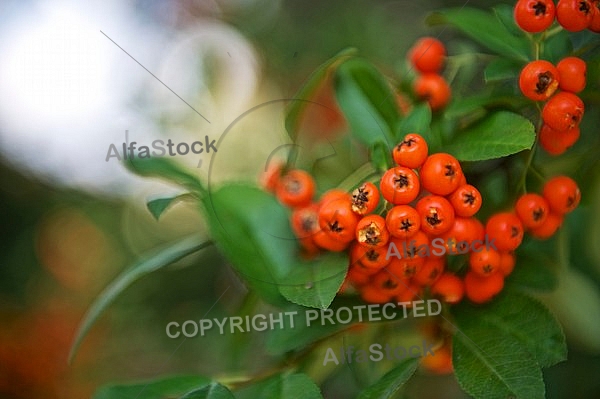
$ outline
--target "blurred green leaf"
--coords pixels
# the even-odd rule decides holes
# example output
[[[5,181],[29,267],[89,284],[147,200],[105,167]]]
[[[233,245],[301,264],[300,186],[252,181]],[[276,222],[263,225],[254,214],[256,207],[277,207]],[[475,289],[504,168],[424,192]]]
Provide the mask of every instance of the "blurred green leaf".
[[[536,258],[531,258],[524,256],[518,256],[517,263],[513,271],[506,281],[520,287],[542,291],[550,291],[556,288],[557,284],[557,279],[555,274],[549,269],[549,265],[555,261],[541,254],[537,254]]]
[[[111,385],[99,388],[94,395],[92,399],[132,399],[136,398],[153,399],[163,399],[166,397],[173,397],[181,395],[192,389],[204,386],[210,383],[211,379],[201,376],[173,376],[145,382],[117,385]]]
[[[529,58],[530,52],[530,44],[525,38],[518,37],[512,34],[500,20],[491,12],[468,7],[449,9],[433,13],[428,16],[426,21],[430,26],[450,24],[454,26],[475,41],[497,54],[513,59],[526,62]]]
[[[292,99],[297,100],[290,102],[285,111],[285,127],[292,140],[295,141],[298,131],[299,124],[304,110],[309,103],[310,99],[320,87],[320,86],[336,68],[340,63],[349,58],[355,56],[357,49],[349,48],[340,52],[333,57],[322,64],[310,75],[305,83]]]
[[[416,370],[419,363],[417,358],[408,358],[399,363],[391,370],[381,377],[378,381],[361,392],[358,399],[384,399],[392,397],[410,378]]]
[[[499,57],[490,62],[487,66],[484,71],[484,78],[486,83],[510,79],[516,79],[519,75],[522,65],[508,59]]]
[[[69,354],[69,363],[73,359],[83,339],[93,325],[105,309],[127,288],[134,282],[140,278],[154,271],[158,270],[208,246],[213,244],[209,241],[202,241],[201,237],[193,236],[184,239],[148,254],[125,270],[115,279],[96,297],[94,301],[88,309],[78,329]]]
[[[431,107],[427,103],[422,103],[413,107],[412,111],[400,122],[396,135],[396,142],[401,140],[406,134],[413,133],[417,133],[423,136],[428,142],[430,138],[429,134],[432,117]]]
[[[453,155],[462,161],[477,161],[498,158],[510,155],[532,147],[535,139],[535,130],[533,124],[525,118],[517,114],[506,111],[500,111],[491,114],[480,122],[460,133],[449,145],[445,147],[445,151]]]
[[[379,142],[385,144],[390,149],[394,144],[393,134],[400,119],[395,98],[385,77],[372,65],[365,60],[356,58],[347,61],[340,65],[335,74],[335,88],[337,101],[351,127],[353,137],[369,147]]]
[[[150,200],[146,203],[147,208],[156,220],[159,220],[160,216],[172,205],[180,201],[193,198],[193,196],[188,193],[178,195],[169,197]]]
[[[200,180],[194,175],[186,171],[181,167],[170,159],[166,158],[135,158],[124,161],[126,167],[133,172],[141,176],[148,177],[157,177],[179,185],[186,188],[190,191],[196,193],[204,194],[206,191]]]
[[[334,253],[320,256],[318,259],[307,262],[298,262],[286,277],[280,280],[281,284],[278,289],[284,297],[290,301],[297,304],[308,307],[326,309],[331,303],[338,291],[344,280],[348,266],[348,260],[346,254]]]
[[[517,398],[538,399],[545,399],[545,388],[540,367],[533,356],[519,340],[512,336],[504,334],[501,330],[480,323],[480,320],[464,317],[457,321],[459,330],[453,336],[452,356],[455,374],[460,386],[470,395],[477,399]],[[457,316],[461,313],[456,312]]]
[[[298,373],[299,374],[282,373],[256,384],[237,393],[236,396],[239,399],[283,399],[291,398],[314,399],[323,399],[318,387],[307,375]]]
[[[558,63],[563,58],[567,55],[573,53],[573,45],[570,32],[563,30],[543,41],[543,44],[541,48],[541,59],[547,60],[554,64]]]
[[[235,397],[229,389],[222,385],[216,382],[213,382],[201,388],[198,388],[183,395],[180,399],[235,399]]]
[[[500,4],[493,7],[493,11],[498,19],[509,32],[515,36],[520,37],[525,37],[525,32],[516,24],[514,16],[514,6],[506,4]]]
[[[538,364],[542,367],[549,367],[566,359],[567,351],[565,337],[559,324],[546,307],[536,300],[526,295],[515,292],[508,292],[484,307],[464,304],[454,310],[460,328],[467,318],[471,322],[495,328],[503,335],[514,337],[526,346],[527,350],[533,354]],[[482,347],[483,352],[488,348]]]
[[[278,290],[278,283],[288,275],[296,264],[298,245],[289,224],[289,215],[287,210],[270,194],[255,187],[239,184],[228,184],[202,198],[203,206],[211,233],[216,245],[228,259],[232,266],[261,297],[271,303],[278,305],[287,303]]]

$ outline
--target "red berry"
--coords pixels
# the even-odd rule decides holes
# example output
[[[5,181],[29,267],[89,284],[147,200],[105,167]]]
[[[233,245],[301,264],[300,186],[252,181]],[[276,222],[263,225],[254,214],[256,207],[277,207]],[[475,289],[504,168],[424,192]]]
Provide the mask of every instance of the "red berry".
[[[501,251],[511,251],[520,246],[523,238],[523,226],[519,218],[515,214],[508,212],[502,212],[493,215],[488,219],[485,230],[490,242],[493,242],[497,249]]]
[[[434,195],[427,195],[418,201],[415,208],[419,214],[421,219],[421,230],[427,234],[434,235],[439,235],[448,231],[454,223],[455,217],[454,209],[448,200],[443,197]]]
[[[291,207],[299,207],[308,205],[310,203],[315,192],[315,183],[311,175],[304,171],[298,169],[296,170],[292,170],[285,174],[279,181],[275,190],[276,195],[280,202]]]
[[[559,86],[559,72],[553,64],[547,61],[541,60],[537,60],[529,63],[522,69],[519,79],[519,86],[524,96],[535,101],[544,101],[551,97]]]
[[[402,166],[398,166],[387,170],[382,177],[380,184],[381,193],[386,200],[396,205],[407,204],[413,201],[419,193],[420,189],[420,185],[419,178],[413,170]]]
[[[548,202],[552,211],[560,215],[563,215],[571,212],[578,206],[581,199],[581,193],[579,188],[574,180],[567,176],[558,176],[549,180],[543,187],[543,196]]]
[[[530,229],[534,229],[542,225],[550,212],[550,206],[545,198],[538,194],[532,193],[528,193],[521,196],[517,201],[515,205],[515,210],[524,227]]]
[[[446,81],[442,76],[432,73],[427,73],[416,78],[414,85],[414,93],[420,98],[428,102],[432,110],[438,110],[444,107],[449,102],[451,95],[451,91],[450,87]]]
[[[577,93],[583,90],[586,85],[586,76],[587,66],[585,61],[577,57],[566,57],[557,64],[557,69],[560,77],[559,86],[561,90],[573,93]]]
[[[557,131],[544,124],[539,133],[539,142],[541,147],[548,153],[555,156],[560,155],[576,143],[580,136],[580,130],[578,126],[564,131]]]
[[[580,31],[586,29],[591,23],[593,15],[593,8],[591,2],[588,0],[559,0],[556,7],[556,17],[560,25],[565,29],[572,32]]]
[[[362,184],[352,192],[352,210],[359,215],[365,215],[373,212],[376,208],[379,202],[380,196],[379,192],[377,188],[372,182],[367,182]]]
[[[542,117],[545,124],[558,131],[564,131],[578,126],[584,114],[584,103],[577,95],[566,92],[560,92],[551,97],[544,107],[542,113]]]
[[[514,15],[515,21],[520,28],[529,33],[534,33],[541,32],[551,26],[554,20],[556,9],[552,0],[518,0],[514,9]]]
[[[437,153],[429,156],[424,163],[420,171],[421,182],[424,189],[434,194],[443,196],[448,195],[455,191],[461,182],[463,177],[463,173],[460,164],[456,158],[449,154],[443,153]]]
[[[418,40],[409,51],[408,56],[411,63],[416,70],[422,73],[437,73],[442,69],[446,55],[446,50],[444,44],[440,41],[432,37],[425,37]]]
[[[415,169],[420,167],[428,156],[428,146],[423,137],[415,133],[411,133],[406,135],[402,141],[395,146],[392,154],[395,162],[400,166],[402,166]]]

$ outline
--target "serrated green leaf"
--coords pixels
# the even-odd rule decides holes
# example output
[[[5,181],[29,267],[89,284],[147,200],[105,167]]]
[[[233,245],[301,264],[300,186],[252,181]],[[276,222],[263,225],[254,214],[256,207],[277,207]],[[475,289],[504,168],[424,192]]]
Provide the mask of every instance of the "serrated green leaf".
[[[392,397],[410,378],[414,373],[418,365],[418,359],[412,358],[404,360],[398,364],[391,370],[383,376],[375,383],[364,390],[359,394],[359,399],[386,399]]]
[[[179,399],[235,399],[235,397],[231,391],[224,386],[216,382],[213,382],[203,387],[198,388],[186,393]]]
[[[290,102],[285,111],[285,127],[291,139],[295,142],[302,114],[308,104],[310,99],[324,81],[335,69],[340,63],[349,58],[354,57],[358,50],[350,48],[342,51],[319,66],[310,76],[293,98],[295,101]]]
[[[459,331],[454,334],[453,339],[452,355],[455,374],[460,386],[470,395],[477,399],[513,398],[518,399],[545,399],[545,388],[540,367],[536,362],[534,357],[519,340],[496,329],[465,318],[458,322]]]
[[[238,399],[295,399],[322,399],[321,393],[318,387],[307,375],[299,373],[297,374],[283,373],[275,376],[236,393]]]
[[[535,129],[531,122],[518,114],[506,111],[500,111],[491,114],[478,123],[457,135],[453,141],[443,149],[462,161],[477,161],[498,158],[510,155],[532,147],[535,139]]]
[[[547,308],[538,301],[526,295],[514,291],[503,295],[484,307],[464,304],[454,310],[460,323],[466,319],[472,320],[472,323],[484,324],[494,328],[503,335],[514,337],[522,343],[534,356],[538,364],[542,367],[548,367],[566,359],[567,350],[564,334],[559,324]]]
[[[202,198],[202,202],[209,228],[216,245],[228,259],[233,267],[249,285],[253,289],[264,299],[273,304],[280,305],[288,303],[280,294],[278,289],[279,281],[290,273],[297,261],[298,245],[289,224],[289,212],[272,195],[255,187],[239,184],[229,184]]]
[[[127,384],[108,385],[98,389],[92,399],[132,399],[136,398],[153,399],[163,399],[166,397],[173,397],[178,396],[192,389],[204,386],[210,383],[210,379],[202,376],[173,376],[150,381]]]
[[[488,64],[484,71],[484,78],[486,83],[510,79],[516,79],[519,75],[522,65],[521,63],[516,63],[508,59],[502,58],[496,58]]]
[[[133,172],[141,176],[148,177],[157,177],[179,185],[186,188],[191,192],[203,194],[206,192],[204,186],[196,176],[188,172],[170,159],[166,158],[135,158],[124,161],[126,167]]]
[[[301,262],[297,263],[287,276],[280,280],[279,290],[284,297],[292,302],[303,306],[322,309],[326,309],[331,303],[344,280],[348,266],[348,261],[346,256],[338,253],[323,255],[317,259],[309,262]]]
[[[427,17],[426,22],[432,26],[436,25],[449,24],[454,26],[472,39],[494,52],[500,55],[524,62],[528,60],[531,48],[529,42],[523,37],[518,37],[512,34],[497,17],[494,13],[468,7],[448,9],[431,14]]]
[[[171,206],[180,201],[193,198],[193,197],[188,193],[178,195],[164,198],[160,198],[149,200],[146,204],[147,208],[155,219],[159,220],[160,216]]]
[[[337,101],[351,127],[353,137],[369,147],[377,143],[383,143],[390,148],[394,145],[393,134],[400,119],[394,96],[386,79],[374,66],[362,59],[351,59],[340,65],[336,71],[334,81]]]
[[[213,244],[209,241],[203,241],[200,237],[195,236],[184,239],[157,250],[153,251],[126,269],[105,288],[96,298],[88,309],[81,322],[75,336],[69,355],[69,362],[71,362],[77,351],[83,339],[95,322],[106,308],[127,288],[134,282],[146,275],[154,271],[158,270],[208,246]]]

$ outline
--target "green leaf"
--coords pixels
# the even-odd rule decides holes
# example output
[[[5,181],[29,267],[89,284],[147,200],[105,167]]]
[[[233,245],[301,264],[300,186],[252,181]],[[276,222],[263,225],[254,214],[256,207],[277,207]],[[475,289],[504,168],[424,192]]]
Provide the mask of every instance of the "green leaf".
[[[348,260],[346,254],[332,253],[333,254],[321,255],[318,259],[307,262],[298,262],[286,277],[280,280],[281,284],[278,289],[284,297],[292,302],[303,306],[315,308],[326,309],[331,303],[343,282],[348,268]]]
[[[296,309],[302,317],[298,320],[294,320],[293,328],[288,317],[284,318],[284,327],[270,330],[268,336],[266,344],[267,351],[273,355],[281,355],[291,351],[299,350],[304,348],[312,343],[330,336],[344,329],[348,328],[351,323],[347,324],[323,322],[320,316],[316,319],[311,321],[310,327],[305,319],[307,313],[301,309]]]
[[[469,7],[463,7],[444,10],[440,12],[432,13],[427,17],[426,21],[430,26],[450,24],[454,26],[473,40],[484,46],[493,52],[506,57],[525,62],[528,61],[531,47],[528,41],[523,37],[518,37],[512,34],[500,20],[493,13]]]
[[[571,54],[573,51],[573,45],[570,32],[563,30],[544,40],[541,49],[541,59],[547,60],[554,64],[558,63],[567,54]]]
[[[258,383],[237,393],[236,396],[239,399],[280,399],[287,398],[318,399],[323,399],[319,389],[311,379],[306,374],[293,374],[286,373],[280,374]]]
[[[200,376],[174,376],[151,381],[129,384],[104,386],[98,389],[92,399],[132,399],[136,398],[153,399],[163,399],[166,397],[173,397],[178,396],[192,389],[204,386],[210,383],[210,379]]]
[[[462,161],[477,161],[498,158],[510,155],[532,147],[535,139],[535,128],[531,122],[518,114],[506,111],[500,111],[491,114],[478,123],[459,134],[444,150]]]
[[[517,398],[522,399],[545,399],[545,388],[540,367],[533,356],[519,340],[512,336],[503,334],[500,330],[482,324],[477,320],[469,320],[463,317],[458,323],[459,331],[454,334],[453,339],[452,355],[455,374],[460,386],[470,395],[477,399]]]
[[[522,67],[521,63],[515,63],[515,62],[505,58],[496,58],[488,64],[484,71],[484,78],[486,83],[510,79],[515,79],[519,74]]]
[[[414,107],[408,116],[405,117],[399,125],[395,136],[397,141],[401,140],[406,134],[413,133],[417,133],[423,136],[428,142],[430,138],[428,134],[430,131],[430,127],[432,119],[432,114],[430,106],[424,103]]]
[[[335,74],[335,88],[337,101],[352,129],[352,135],[369,148],[376,143],[383,143],[390,148],[394,145],[393,134],[400,119],[396,104],[395,98],[386,79],[373,65],[362,59],[351,59],[340,65]]]
[[[182,194],[165,198],[160,198],[151,200],[146,203],[147,208],[156,220],[159,220],[160,216],[171,206],[180,201],[192,198],[194,197],[188,193],[184,193],[186,194]]]
[[[83,339],[95,322],[106,308],[127,288],[134,282],[144,276],[154,271],[158,270],[179,260],[212,244],[212,242],[208,241],[203,242],[200,237],[194,236],[186,238],[175,243],[154,251],[148,254],[125,270],[104,289],[88,309],[78,329],[69,354],[69,363],[73,359]]]
[[[157,177],[179,185],[186,188],[190,191],[196,193],[204,194],[206,191],[200,180],[194,175],[186,171],[170,159],[166,158],[135,158],[125,161],[125,166],[133,172],[141,176],[148,177]]]
[[[515,36],[522,38],[526,36],[524,31],[516,24],[514,16],[514,6],[506,4],[500,4],[492,8],[495,14],[498,19],[509,32]]]
[[[364,390],[359,394],[359,399],[384,399],[392,397],[410,378],[414,373],[418,365],[418,359],[413,358],[409,358],[396,365],[393,369],[388,372],[375,383]]]
[[[309,100],[313,96],[320,86],[337,67],[342,62],[347,59],[352,57],[357,53],[356,49],[350,48],[342,51],[318,67],[310,76],[293,98],[295,101],[291,101],[286,108],[285,115],[285,127],[292,140],[295,141],[298,131],[299,124],[301,120],[302,114],[308,104],[310,104]]]
[[[240,184],[229,184],[202,198],[207,221],[216,245],[229,260],[232,266],[261,297],[271,303],[278,305],[288,303],[279,293],[278,285],[280,281],[290,273],[297,261],[298,245],[289,224],[289,213],[273,196],[257,188]]]
[[[183,395],[180,399],[235,399],[235,397],[229,389],[222,385],[216,382],[213,382],[201,388],[198,388]]]
[[[519,287],[541,291],[550,291],[555,289],[558,283],[556,275],[549,269],[548,265],[555,262],[544,255],[538,254],[535,259],[519,255],[517,265],[506,281]]]
[[[510,336],[520,341],[534,356],[538,364],[542,367],[549,367],[566,359],[567,351],[565,337],[559,324],[547,308],[538,301],[526,295],[515,292],[507,292],[483,308],[465,304],[455,310],[461,328],[460,322],[469,319],[471,323],[485,325],[494,328],[503,335]],[[482,350],[488,350],[484,346]]]

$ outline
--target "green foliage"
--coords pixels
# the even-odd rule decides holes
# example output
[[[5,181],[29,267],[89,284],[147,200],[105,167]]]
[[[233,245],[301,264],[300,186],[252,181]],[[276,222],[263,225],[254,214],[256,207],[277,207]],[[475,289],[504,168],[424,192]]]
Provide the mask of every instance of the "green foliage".
[[[378,381],[361,392],[358,399],[384,399],[392,397],[416,371],[418,364],[418,359],[412,358],[408,358],[394,366],[394,368],[381,377]]]
[[[394,134],[400,119],[394,95],[391,91],[390,85],[375,67],[363,59],[356,58],[344,62],[336,71],[334,82],[337,101],[349,122],[353,136],[367,147],[371,147],[377,143],[383,143],[387,148],[391,148],[395,143]]]
[[[194,236],[182,240],[150,253],[140,260],[136,262],[124,271],[103,290],[94,301],[85,314],[76,334],[69,356],[69,362],[73,359],[81,342],[90,329],[107,307],[110,306],[119,295],[133,283],[142,277],[150,273],[160,269],[173,263],[212,244],[210,241],[203,241],[200,237]]]
[[[166,210],[177,202],[192,198],[190,194],[186,193],[178,195],[164,198],[159,198],[148,201],[146,205],[148,209],[152,215],[158,221],[160,217]]]
[[[298,247],[288,221],[289,215],[273,196],[255,187],[238,184],[229,184],[202,198],[203,209],[212,236],[217,246],[231,262],[232,266],[261,297],[271,303],[282,305],[286,303],[279,291],[279,284],[293,269],[296,264]]]
[[[256,383],[248,389],[241,391],[236,395],[238,399],[252,399],[256,398],[267,399],[295,398],[310,399],[323,399],[319,389],[306,374],[281,373],[262,382]]]
[[[117,385],[109,385],[101,388],[94,394],[93,399],[131,399],[139,397],[146,399],[163,399],[166,397],[178,397],[192,389],[196,389],[210,384],[210,379],[199,376],[173,376],[140,383]]]
[[[127,168],[138,175],[146,177],[153,177],[160,178],[172,183],[178,184],[194,193],[203,194],[207,192],[204,186],[196,176],[186,171],[177,164],[168,158],[162,158],[138,158],[130,159],[124,163]]]
[[[195,389],[183,395],[180,399],[235,399],[234,395],[227,388],[217,382],[213,382],[203,387]]]
[[[291,139],[295,142],[297,137],[299,125],[303,112],[310,103],[312,97],[317,91],[326,81],[335,70],[340,63],[349,58],[353,57],[356,53],[356,49],[345,49],[318,67],[310,76],[286,108],[285,113],[285,127]]]
[[[290,272],[287,276],[280,280],[279,290],[285,298],[294,303],[308,307],[326,309],[331,303],[339,289],[346,275],[347,269],[347,259],[344,255],[337,253],[322,255],[319,259],[309,262],[299,262]]]
[[[516,36],[500,19],[496,13],[490,12],[468,7],[449,9],[433,13],[429,15],[426,21],[431,26],[448,24],[455,27],[474,41],[480,44],[495,53],[511,59],[523,62],[528,60],[531,48],[530,44],[523,35]]]
[[[499,111],[491,114],[481,121],[460,133],[445,149],[449,153],[461,161],[477,161],[498,158],[510,155],[532,147],[535,139],[535,129],[532,123],[525,118],[515,113],[504,111]]]

